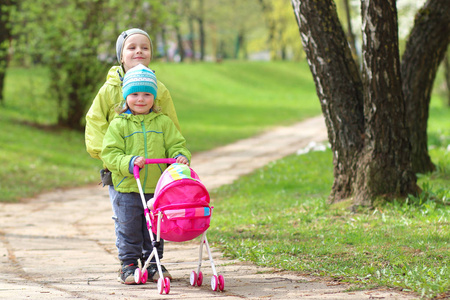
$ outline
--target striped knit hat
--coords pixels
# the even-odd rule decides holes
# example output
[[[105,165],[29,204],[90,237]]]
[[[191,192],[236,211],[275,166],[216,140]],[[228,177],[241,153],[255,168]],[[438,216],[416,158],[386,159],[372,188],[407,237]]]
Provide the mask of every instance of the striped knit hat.
[[[126,72],[124,77],[122,89],[124,99],[126,100],[127,96],[133,93],[140,92],[145,92],[153,94],[156,100],[157,94],[157,80],[155,75],[153,71],[141,64],[139,64]]]

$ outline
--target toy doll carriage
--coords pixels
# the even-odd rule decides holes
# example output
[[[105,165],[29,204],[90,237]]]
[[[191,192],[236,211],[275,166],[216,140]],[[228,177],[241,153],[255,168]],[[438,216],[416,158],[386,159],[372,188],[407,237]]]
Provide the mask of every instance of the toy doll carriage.
[[[209,193],[199,179],[198,175],[190,168],[183,164],[177,164],[175,159],[147,159],[145,164],[171,164],[162,174],[157,184],[153,198],[146,202],[139,177],[139,166],[134,166],[134,174],[144,208],[146,221],[153,247],[152,253],[143,266],[141,265],[135,272],[135,283],[146,283],[148,277],[147,268],[154,256],[160,277],[157,283],[158,292],[169,294],[170,290],[170,277],[163,278],[161,266],[157,251],[160,239],[176,242],[181,242],[191,240],[201,235],[198,264],[197,271],[192,271],[190,275],[190,285],[195,286],[201,286],[203,281],[203,275],[201,271],[203,245],[205,245],[211,264],[213,275],[211,279],[211,288],[215,291],[224,289],[224,277],[217,274],[209,245],[206,236],[206,231],[209,227],[213,207],[209,206],[210,200]]]

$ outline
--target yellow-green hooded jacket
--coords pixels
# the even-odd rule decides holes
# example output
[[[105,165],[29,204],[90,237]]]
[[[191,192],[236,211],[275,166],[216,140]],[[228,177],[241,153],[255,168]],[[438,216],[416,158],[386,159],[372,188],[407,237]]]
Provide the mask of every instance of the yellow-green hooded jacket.
[[[133,173],[134,164],[134,160],[136,156],[155,159],[164,158],[175,158],[183,154],[190,162],[191,154],[185,146],[186,141],[170,119],[161,113],[151,112],[145,115],[133,115],[129,111],[121,114],[111,122],[105,135],[103,143],[102,159],[106,166],[112,173],[112,180],[116,191],[124,193],[139,192]],[[144,193],[154,193],[156,185],[163,171],[167,168],[167,164],[148,164],[140,172],[140,178]]]
[[[97,94],[86,116],[85,140],[87,152],[94,158],[101,159],[102,142],[105,134],[110,123],[117,115],[115,108],[122,103],[123,99],[122,92],[122,79],[124,75],[122,67],[118,66],[114,66],[109,70],[106,81]],[[170,93],[163,83],[157,80],[157,84],[158,92],[154,107],[159,111],[168,116],[173,122],[178,130],[181,132],[175,109]]]

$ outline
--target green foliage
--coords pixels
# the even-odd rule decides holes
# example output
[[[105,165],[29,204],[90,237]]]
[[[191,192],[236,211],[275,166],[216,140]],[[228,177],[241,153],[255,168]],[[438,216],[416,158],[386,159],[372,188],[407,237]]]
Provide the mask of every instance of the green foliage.
[[[17,55],[16,60],[22,59],[22,65],[44,64],[48,69],[51,79],[47,96],[56,99],[58,124],[79,130],[83,129],[83,117],[88,106],[98,90],[98,83],[104,79],[108,67],[98,57],[115,57],[115,41],[119,33],[131,27],[151,28],[148,33],[156,33],[154,28],[160,26],[160,22],[164,17],[161,1],[149,1],[145,3],[101,0],[79,0],[75,1],[61,0],[54,1],[44,0],[23,0],[14,16],[15,20],[14,28],[17,38],[14,44]]]
[[[294,59],[298,60],[304,57],[304,55],[299,34],[299,29],[292,9],[292,5],[286,1],[270,0],[259,0],[260,3],[263,9],[264,20],[268,33],[268,42],[272,60],[277,60],[286,59],[290,53]]]
[[[64,0],[54,1],[43,0],[37,1],[26,1],[21,1],[20,9],[16,15],[19,26],[15,26],[16,34],[20,37],[17,43],[18,51],[27,56],[39,61],[48,67],[51,79],[47,95],[57,100],[58,123],[77,130],[82,128],[81,120],[84,115],[85,108],[96,91],[96,83],[104,76],[105,68],[97,58],[97,48],[101,41],[102,27],[103,22],[107,16],[103,12],[104,1],[68,1]]]

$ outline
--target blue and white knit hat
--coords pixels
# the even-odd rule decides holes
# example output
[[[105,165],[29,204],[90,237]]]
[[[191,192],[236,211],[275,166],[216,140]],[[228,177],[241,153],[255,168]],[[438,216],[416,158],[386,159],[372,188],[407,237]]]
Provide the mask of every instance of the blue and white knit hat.
[[[128,95],[138,92],[145,92],[153,94],[156,100],[157,94],[157,80],[155,75],[153,71],[141,64],[139,64],[126,72],[124,77],[123,82],[122,90],[124,99],[126,99]]]

